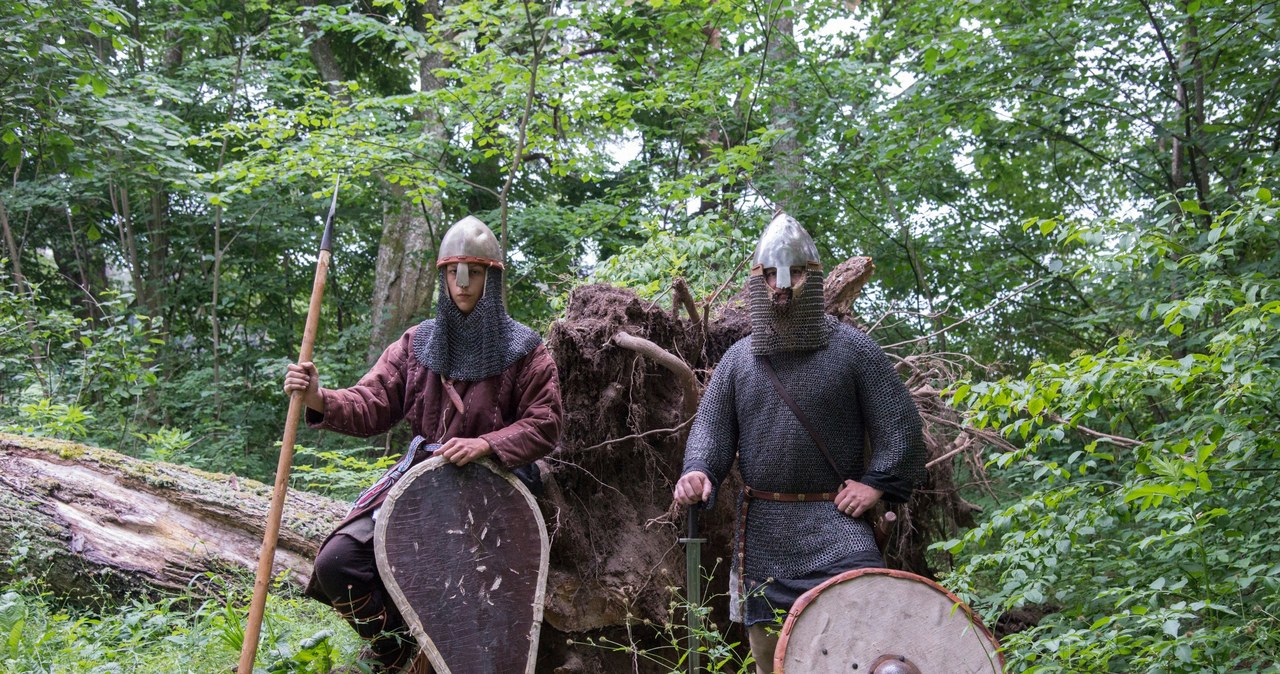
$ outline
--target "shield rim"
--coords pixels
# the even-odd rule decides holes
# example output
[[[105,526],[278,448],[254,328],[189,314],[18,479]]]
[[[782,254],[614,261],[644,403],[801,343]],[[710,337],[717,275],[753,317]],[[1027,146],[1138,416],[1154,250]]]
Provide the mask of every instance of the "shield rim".
[[[409,470],[389,491],[381,507],[383,511],[376,521],[374,536],[374,548],[377,567],[392,600],[400,610],[421,650],[420,654],[425,655],[437,674],[453,674],[435,644],[422,628],[422,619],[408,602],[391,572],[390,565],[386,558],[385,545],[386,528],[399,496],[422,474],[450,463],[445,457],[433,456]],[[523,483],[509,471],[498,467],[492,460],[486,457],[471,462],[487,469],[506,480],[523,496],[534,514],[541,543],[541,550],[536,593],[533,608],[533,620],[530,632],[530,645],[524,674],[534,674],[545,605],[546,584],[548,579],[550,549],[545,520],[534,496]]]
[[[998,665],[998,671],[1002,673],[1006,671],[1006,664],[999,642],[969,605],[960,599],[953,593],[933,580],[902,570],[882,568],[862,568],[842,572],[806,592],[799,597],[788,614],[780,633],[775,652],[774,663],[775,674],[784,674],[784,658],[788,641],[795,622],[803,611],[828,587],[865,575],[881,575],[924,583],[951,600],[964,611],[969,620],[992,644]]]

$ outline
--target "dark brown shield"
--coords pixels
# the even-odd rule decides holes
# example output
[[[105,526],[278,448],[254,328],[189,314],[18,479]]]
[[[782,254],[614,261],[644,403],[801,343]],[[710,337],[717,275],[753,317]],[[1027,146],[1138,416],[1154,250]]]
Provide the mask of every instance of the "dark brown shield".
[[[947,672],[957,674],[1001,674],[1005,668],[998,644],[967,605],[935,582],[907,572],[885,569],[857,569],[836,576],[802,595],[792,608],[783,626],[775,656],[775,671],[779,674],[828,674],[858,672],[874,674],[878,666],[895,659],[885,671]]]
[[[412,468],[390,492],[378,515],[375,531],[375,552],[381,578],[428,659],[438,674],[533,674],[541,624],[550,549],[544,521],[531,493],[517,478],[486,459],[459,468],[436,456]]]

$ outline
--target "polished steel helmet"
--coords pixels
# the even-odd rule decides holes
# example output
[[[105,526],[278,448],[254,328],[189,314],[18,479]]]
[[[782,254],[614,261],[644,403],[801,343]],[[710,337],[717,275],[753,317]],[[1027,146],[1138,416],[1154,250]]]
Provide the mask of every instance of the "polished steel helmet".
[[[808,232],[793,218],[785,213],[779,212],[765,229],[756,248],[751,275],[762,275],[766,269],[777,269],[776,288],[791,288],[791,282],[789,270],[793,267],[801,267],[810,270],[822,270],[816,246]]]
[[[437,269],[456,262],[458,264],[457,277],[457,286],[465,288],[470,284],[468,264],[480,264],[487,268],[492,267],[503,268],[501,248],[497,239],[491,230],[479,219],[470,215],[463,218],[449,228],[442,238],[438,252]]]

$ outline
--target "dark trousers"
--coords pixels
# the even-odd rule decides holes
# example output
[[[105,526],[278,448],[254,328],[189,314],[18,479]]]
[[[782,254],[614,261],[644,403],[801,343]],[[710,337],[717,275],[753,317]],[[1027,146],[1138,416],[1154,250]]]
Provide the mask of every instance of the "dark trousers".
[[[360,518],[339,530],[322,546],[314,562],[311,590],[336,609],[369,644],[374,657],[387,672],[407,666],[417,649],[403,619],[388,594],[378,572],[372,542],[372,518]]]

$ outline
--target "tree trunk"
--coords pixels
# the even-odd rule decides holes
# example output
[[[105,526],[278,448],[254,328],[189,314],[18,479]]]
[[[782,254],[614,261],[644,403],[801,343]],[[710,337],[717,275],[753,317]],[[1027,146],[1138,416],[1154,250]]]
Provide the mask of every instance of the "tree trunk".
[[[25,280],[21,268],[20,253],[11,229],[3,198],[0,198],[0,227],[13,271],[14,279],[20,293],[26,291]]]
[[[57,593],[82,599],[100,596],[104,590],[118,595],[139,590],[197,591],[207,572],[224,573],[229,569],[255,569],[271,494],[271,486],[232,475],[219,475],[171,464],[142,461],[107,450],[68,442],[0,434],[0,550],[37,562],[26,569],[44,568],[43,577]],[[313,494],[290,491],[276,560],[276,572],[286,572],[290,582],[300,583],[310,575],[310,563],[319,544],[345,511],[345,504]]]
[[[340,84],[346,80],[346,75],[332,50],[332,46],[326,34],[309,21],[302,23],[304,32],[310,40],[309,53],[320,75],[331,95],[338,100],[349,101],[349,92]],[[306,7],[316,7],[316,0],[302,0],[301,4]]]
[[[804,178],[804,163],[802,146],[797,135],[797,118],[800,113],[798,103],[788,84],[787,69],[797,63],[796,45],[794,37],[794,20],[788,12],[792,10],[799,11],[802,3],[797,0],[793,3],[784,1],[778,5],[770,27],[765,56],[768,62],[767,67],[776,72],[772,85],[777,88],[769,112],[772,126],[782,133],[773,146],[775,168],[777,175],[773,194],[766,194],[781,210],[794,214],[794,209],[803,202]]]
[[[371,308],[373,324],[369,343],[368,360],[372,361],[412,323],[430,315],[437,274],[435,268],[436,244],[444,229],[442,205],[437,198],[417,204],[402,184],[388,186],[394,198],[392,207],[384,216],[384,227],[376,265],[374,291]],[[435,70],[443,66],[445,62],[438,52],[429,51],[419,63],[419,86],[422,91],[433,91],[445,87],[445,81],[435,75]],[[421,109],[414,114],[424,124],[424,132],[442,142],[446,141],[443,120],[431,110]],[[425,31],[427,16],[441,17],[440,2],[429,0],[414,7],[412,18],[415,29]]]
[[[431,233],[442,218],[439,202],[433,201],[430,206],[430,220],[420,206],[414,204],[402,185],[388,185],[394,198],[383,220],[384,224],[375,270],[374,294],[371,309],[373,327],[370,338],[368,355],[371,362],[413,322],[424,318],[429,314],[436,280],[435,259],[436,243]]]
[[[148,306],[145,299],[146,291],[143,273],[137,250],[135,231],[127,185],[110,182],[108,188],[114,214],[116,216],[120,245],[124,255],[136,301],[140,306]]]
[[[414,321],[427,316],[435,286],[435,241],[432,230],[444,218],[439,200],[417,204],[408,190],[401,185],[387,183],[386,187],[392,196],[392,204],[384,212],[384,226],[379,245],[371,310],[372,325],[367,358],[371,362]],[[319,73],[335,97],[347,102],[350,96],[337,84],[347,79],[326,37],[312,23],[304,22],[303,30],[311,40],[310,53]],[[445,83],[433,73],[444,63],[438,53],[430,52],[419,64],[420,89],[424,91],[440,89]],[[439,17],[441,10],[438,1],[432,0],[421,4],[412,3],[414,28],[424,29],[427,14]],[[415,114],[427,126],[427,132],[443,140],[445,135],[442,121],[430,111],[420,110]],[[315,0],[304,0],[303,6],[315,6]]]

